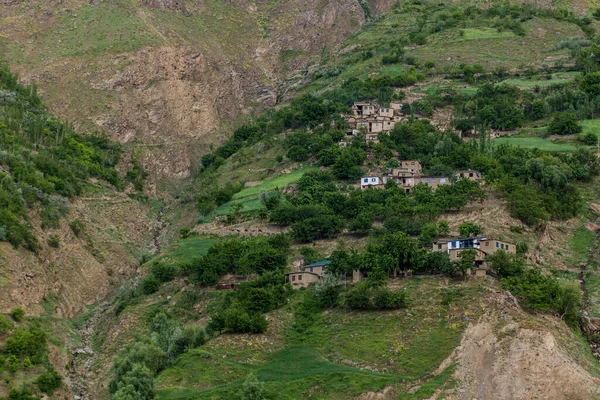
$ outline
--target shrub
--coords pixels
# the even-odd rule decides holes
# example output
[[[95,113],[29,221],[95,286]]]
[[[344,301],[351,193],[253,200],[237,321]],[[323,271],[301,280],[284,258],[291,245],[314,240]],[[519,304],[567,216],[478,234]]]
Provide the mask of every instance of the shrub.
[[[579,125],[577,115],[571,112],[561,112],[554,114],[550,123],[548,127],[548,133],[552,134],[563,135],[567,135],[580,133],[582,131],[582,127]]]
[[[142,281],[141,286],[142,293],[146,295],[152,294],[156,292],[160,287],[160,281],[155,275],[151,273],[146,276]]]
[[[372,308],[369,292],[369,288],[366,283],[359,283],[356,285],[346,293],[345,302],[347,306],[353,309],[362,310],[366,310]]]
[[[0,314],[0,333],[4,333],[10,331],[14,326],[13,322],[8,319],[4,314]]]
[[[6,340],[5,350],[7,354],[16,356],[17,357],[29,357],[32,362],[36,364],[41,362],[46,350],[46,336],[44,332],[37,328],[29,328],[25,329],[22,328],[16,329],[12,336]]]
[[[266,331],[268,327],[268,323],[266,319],[264,314],[259,314],[257,313],[252,316],[250,320],[249,327],[249,332],[255,334],[262,333]]]
[[[403,308],[407,307],[408,303],[406,293],[402,291],[393,292],[388,289],[381,288],[374,292],[373,301],[374,308],[379,309],[394,309]]]
[[[75,235],[75,236],[79,237],[81,233],[81,232],[85,230],[85,223],[78,219],[76,219],[69,223],[69,226]]]
[[[62,378],[54,369],[50,368],[43,374],[39,376],[36,382],[40,390],[44,393],[46,393],[51,396],[55,390],[61,386],[62,382]]]
[[[175,274],[175,270],[174,268],[163,263],[159,261],[155,261],[151,266],[150,270],[152,275],[153,275],[161,282],[166,282],[170,281],[174,278]]]
[[[255,375],[251,374],[245,379],[241,389],[238,394],[240,400],[261,400],[265,399],[264,386],[262,382],[259,382]]]
[[[465,237],[476,236],[483,234],[483,228],[480,226],[471,222],[463,222],[459,227],[459,229],[460,235]]]
[[[60,244],[58,235],[50,235],[47,241],[48,245],[54,248],[58,248]]]
[[[15,308],[11,310],[10,314],[13,319],[18,322],[22,321],[24,319],[25,315],[25,311],[21,308]]]

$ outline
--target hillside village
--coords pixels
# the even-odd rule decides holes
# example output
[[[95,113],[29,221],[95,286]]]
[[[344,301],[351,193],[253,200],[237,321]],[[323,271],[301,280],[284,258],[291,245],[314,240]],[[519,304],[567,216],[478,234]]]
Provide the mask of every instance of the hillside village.
[[[305,398],[335,400],[427,400],[600,399],[600,25],[600,10],[595,2],[565,1],[546,3],[407,0],[238,2],[177,0],[0,1],[0,400],[281,400]]]

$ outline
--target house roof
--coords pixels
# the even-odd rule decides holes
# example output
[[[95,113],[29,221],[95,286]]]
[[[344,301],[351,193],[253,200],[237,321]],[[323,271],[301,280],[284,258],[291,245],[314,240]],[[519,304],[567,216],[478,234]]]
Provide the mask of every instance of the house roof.
[[[325,259],[305,266],[303,267],[311,267],[324,266],[330,264],[332,261],[329,259]]]

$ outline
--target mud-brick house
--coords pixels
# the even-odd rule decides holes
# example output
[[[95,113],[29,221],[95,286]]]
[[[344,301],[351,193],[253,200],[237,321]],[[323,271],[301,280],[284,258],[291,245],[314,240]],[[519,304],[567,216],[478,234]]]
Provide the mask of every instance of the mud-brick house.
[[[415,178],[415,185],[417,184],[421,184],[421,183],[431,187],[434,191],[440,186],[450,184],[450,179],[447,177],[419,177]]]
[[[473,170],[460,170],[455,172],[455,176],[457,179],[461,179],[465,178],[474,181],[479,181],[483,178],[481,172]]]
[[[353,112],[356,117],[364,117],[374,115],[376,115],[378,107],[373,104],[369,102],[358,102],[354,104],[352,108]]]
[[[361,178],[360,182],[360,186],[361,190],[364,190],[368,188],[382,188],[384,187],[384,183],[382,178],[375,176],[371,176],[369,177],[365,177]]]
[[[378,115],[381,117],[393,118],[394,116],[394,109],[392,108],[388,108],[381,107],[378,111]]]
[[[477,237],[473,238],[449,239],[435,241],[432,246],[432,251],[444,251],[448,253],[451,260],[455,261],[459,260],[462,252],[466,250],[475,250],[475,264],[471,273],[476,276],[485,276],[488,269],[485,256],[493,254],[497,251],[502,250],[512,254],[516,254],[516,245],[511,243],[496,239],[490,239],[483,237]]]
[[[297,271],[291,272],[287,274],[287,279],[291,284],[294,288],[306,287],[312,284],[317,282],[323,276],[326,271],[327,267],[331,262],[331,260],[326,259],[315,263],[303,266]]]
[[[379,143],[379,134],[377,133],[367,133],[365,136],[365,141],[368,143]]]

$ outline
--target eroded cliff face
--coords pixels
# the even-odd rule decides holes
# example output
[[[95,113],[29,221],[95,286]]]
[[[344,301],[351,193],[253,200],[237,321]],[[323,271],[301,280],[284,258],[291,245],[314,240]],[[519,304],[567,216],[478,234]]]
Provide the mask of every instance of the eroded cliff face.
[[[189,175],[192,167],[210,147],[221,143],[244,118],[286,98],[291,88],[301,82],[324,55],[335,50],[346,37],[359,29],[365,23],[365,13],[358,0],[296,0],[283,2],[235,0],[226,1],[139,0],[135,2],[64,0],[52,2],[37,1],[2,6],[4,18],[0,20],[0,49],[4,49],[10,63],[26,82],[38,84],[45,100],[53,112],[88,130],[101,129],[117,140],[139,149],[143,161],[150,174],[150,188],[154,189],[159,178],[183,178]],[[369,2],[373,14],[389,10],[394,5],[392,0],[378,0]],[[108,20],[117,29],[102,28],[103,18]]]

